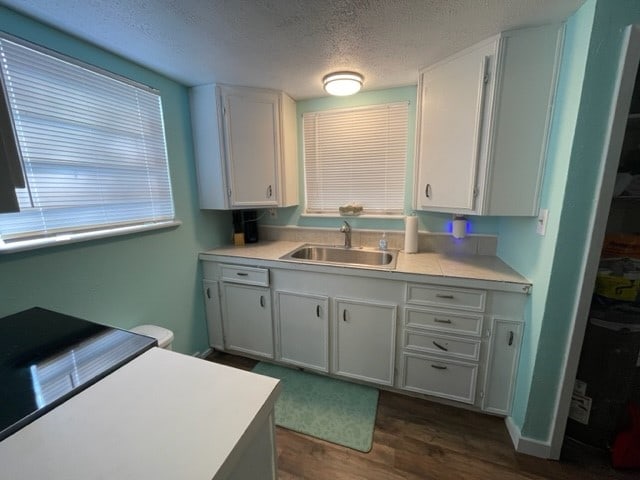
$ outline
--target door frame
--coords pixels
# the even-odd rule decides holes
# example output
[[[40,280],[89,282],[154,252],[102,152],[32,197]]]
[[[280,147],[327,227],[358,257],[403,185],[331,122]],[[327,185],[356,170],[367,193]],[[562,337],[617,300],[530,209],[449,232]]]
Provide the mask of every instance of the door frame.
[[[552,425],[550,452],[550,458],[556,459],[560,457],[575,379],[584,338],[597,271],[611,203],[618,165],[626,128],[628,114],[640,60],[640,24],[625,27],[620,59],[617,70],[616,80],[607,127],[607,137],[602,153],[599,180],[600,187],[596,194],[596,207],[590,219],[591,233],[583,261],[583,272],[579,295],[574,306],[575,315],[572,321],[569,343],[563,362],[563,371],[561,379],[561,385],[556,398],[556,407]]]

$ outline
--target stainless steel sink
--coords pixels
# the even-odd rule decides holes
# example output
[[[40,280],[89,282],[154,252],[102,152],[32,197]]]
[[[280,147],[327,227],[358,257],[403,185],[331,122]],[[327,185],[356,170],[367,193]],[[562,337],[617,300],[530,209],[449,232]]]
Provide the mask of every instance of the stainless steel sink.
[[[372,267],[388,269],[394,269],[396,264],[397,256],[397,250],[387,250],[383,251],[376,249],[360,247],[347,248],[339,246],[334,246],[305,244],[279,258],[287,260],[294,260],[313,263],[332,264]]]

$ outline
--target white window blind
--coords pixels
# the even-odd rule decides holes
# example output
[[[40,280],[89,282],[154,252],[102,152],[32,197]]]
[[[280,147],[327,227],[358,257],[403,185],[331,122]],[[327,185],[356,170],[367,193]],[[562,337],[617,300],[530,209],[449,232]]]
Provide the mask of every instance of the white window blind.
[[[168,167],[160,93],[149,88],[98,70],[10,37],[0,36],[0,73],[26,180],[26,188],[16,188],[20,212],[0,214],[0,246],[16,241],[140,225],[155,224],[174,220],[174,209]]]
[[[408,122],[408,101],[389,104],[307,113],[303,114],[306,213],[338,213],[339,206],[354,203],[362,205],[365,213],[386,214],[402,213],[404,205]]]

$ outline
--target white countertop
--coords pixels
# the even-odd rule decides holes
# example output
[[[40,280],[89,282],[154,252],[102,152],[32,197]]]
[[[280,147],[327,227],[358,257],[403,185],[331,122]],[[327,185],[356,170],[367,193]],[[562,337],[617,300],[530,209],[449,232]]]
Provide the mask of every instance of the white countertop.
[[[532,283],[514,270],[500,259],[494,256],[451,254],[429,252],[409,254],[400,251],[394,273],[426,275],[434,277],[463,279],[502,283],[522,287],[522,290],[528,292]],[[236,247],[232,246],[216,248],[200,254],[200,259],[221,260],[220,257],[243,258],[301,264],[305,263],[288,260],[279,260],[282,256],[304,244],[303,242],[279,241],[268,241]],[[383,272],[388,270],[366,268],[370,271]],[[339,267],[343,268],[355,268],[353,267]]]
[[[4,440],[0,444],[0,477],[8,479],[86,480],[95,479],[139,480],[152,479],[204,480],[226,478],[240,457],[241,451],[258,425],[267,421],[280,389],[278,380],[161,349],[153,348]]]

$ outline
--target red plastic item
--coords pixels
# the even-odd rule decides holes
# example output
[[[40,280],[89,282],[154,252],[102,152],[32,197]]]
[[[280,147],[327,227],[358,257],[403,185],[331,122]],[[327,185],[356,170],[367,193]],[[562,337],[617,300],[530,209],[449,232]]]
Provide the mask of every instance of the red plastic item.
[[[640,405],[631,402],[628,406],[628,411],[631,422],[630,428],[618,433],[615,439],[611,450],[613,467],[623,469],[640,468]]]

